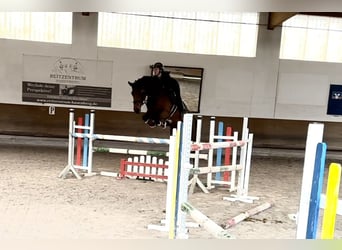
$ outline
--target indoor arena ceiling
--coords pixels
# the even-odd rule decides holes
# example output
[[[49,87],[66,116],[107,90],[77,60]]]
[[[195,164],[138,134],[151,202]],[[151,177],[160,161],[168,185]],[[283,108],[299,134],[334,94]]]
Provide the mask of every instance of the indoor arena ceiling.
[[[271,30],[278,26],[281,26],[283,22],[287,20],[289,18],[297,14],[313,15],[320,16],[334,17],[338,17],[342,18],[342,12],[269,12],[268,25],[268,29],[272,29]]]
[[[268,29],[273,30],[275,27],[280,26],[281,26],[283,22],[295,15],[300,14],[309,15],[322,16],[333,17],[337,17],[342,18],[342,12],[269,12],[268,23]],[[82,12],[82,15],[87,16],[89,16],[90,12]]]

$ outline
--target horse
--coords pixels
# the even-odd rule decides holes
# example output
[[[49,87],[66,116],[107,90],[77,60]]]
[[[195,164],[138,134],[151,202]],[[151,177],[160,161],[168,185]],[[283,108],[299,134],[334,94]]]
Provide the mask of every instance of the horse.
[[[172,132],[173,128],[177,128],[177,122],[183,120],[183,114],[179,111],[178,106],[174,104],[170,94],[169,90],[164,87],[160,80],[155,77],[149,76],[144,76],[132,82],[128,82],[132,89],[131,94],[133,98],[133,109],[136,114],[141,114],[141,107],[145,104],[147,108],[146,112],[143,116],[143,121],[151,127],[161,126],[162,128],[170,127],[170,135]]]

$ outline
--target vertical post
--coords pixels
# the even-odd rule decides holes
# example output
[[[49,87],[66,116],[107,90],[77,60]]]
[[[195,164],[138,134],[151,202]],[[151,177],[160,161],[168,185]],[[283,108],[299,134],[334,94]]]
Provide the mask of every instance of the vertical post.
[[[209,140],[209,144],[210,142],[211,144],[214,142],[215,124],[215,117],[211,117],[210,120]],[[214,149],[209,149],[208,154],[208,169],[212,170],[211,169],[213,165],[213,157]],[[213,188],[211,183],[212,181],[212,173],[210,170],[208,174],[207,172],[207,187],[208,189],[212,189]]]
[[[334,238],[334,234],[336,215],[337,207],[338,203],[339,189],[341,174],[341,165],[336,163],[332,163],[329,168],[329,172],[328,179],[326,197],[326,205],[323,217],[322,226],[322,233],[321,238],[324,239],[332,239]]]
[[[88,160],[88,158],[90,153],[89,150],[89,142],[90,138],[84,137],[83,142],[83,167],[86,167],[89,171],[88,167],[89,158]],[[85,114],[84,121],[84,125],[85,127],[89,127],[89,122],[90,124],[89,118],[89,114]],[[89,129],[84,129],[83,132],[85,134],[89,134]]]
[[[196,131],[196,136],[195,141],[196,143],[200,143],[201,139],[201,135],[202,121],[202,116],[197,116]],[[199,166],[199,156],[200,152],[199,151],[195,151],[194,168],[198,168]]]
[[[74,167],[74,154],[75,140],[73,135],[75,131],[74,111],[74,109],[69,109],[69,126],[68,145],[68,162],[67,166],[63,169],[59,175],[59,177],[63,177],[63,178],[68,174],[69,170],[78,178],[76,179],[81,179],[80,175],[77,172]]]
[[[246,160],[244,168],[245,173],[244,177],[243,186],[242,190],[243,190],[242,194],[243,196],[247,196],[248,194],[249,181],[250,173],[250,169],[252,152],[253,138],[253,134],[249,134],[248,137],[247,150],[246,148],[247,152]]]
[[[317,146],[316,153],[314,169],[313,176],[311,193],[310,200],[307,229],[306,234],[306,239],[316,239],[317,233],[318,222],[319,218],[320,200],[321,195],[324,176],[324,171],[326,156],[326,151],[327,147],[325,143],[319,143]]]
[[[168,175],[167,186],[166,203],[165,224],[165,228],[168,229],[170,228],[171,217],[171,213],[172,201],[173,201],[172,196],[172,188],[174,181],[174,174],[173,176],[174,170],[174,165],[176,154],[175,150],[176,148],[176,130],[174,129],[171,136],[170,137],[169,151],[168,162],[169,162],[168,167]]]
[[[204,193],[209,193],[206,187],[205,186],[198,177],[198,173],[194,173],[193,176],[189,190],[189,192],[191,195],[194,191],[196,184],[201,188]],[[202,120],[202,116],[197,116],[196,131],[196,137],[195,141],[196,143],[200,143],[201,141],[201,136]],[[194,165],[193,167],[196,169],[199,169],[199,157],[200,151],[196,150],[194,154],[195,154]]]
[[[240,147],[240,156],[239,163],[242,167],[242,168],[239,172],[238,182],[237,191],[237,197],[239,197],[243,196],[244,180],[245,180],[246,170],[247,149],[247,147],[248,143],[245,143],[244,145]],[[244,136],[246,135],[242,136],[243,140],[242,138],[243,141],[247,141],[245,137]],[[246,129],[247,131],[249,130],[247,129]]]
[[[222,153],[223,149],[222,148],[218,148],[216,151],[216,166],[222,166]],[[224,124],[221,120],[218,124],[218,136],[223,136],[223,132]],[[221,172],[216,172],[215,176],[215,180],[220,181],[221,181]],[[223,141],[220,137],[217,141],[217,142],[221,142]]]
[[[236,190],[236,172],[235,170],[231,172],[230,185],[230,190],[231,192]],[[232,150],[232,165],[235,166],[237,165],[237,157],[238,147],[233,147]],[[233,135],[234,139],[232,140],[237,141],[238,141],[238,132],[234,132]],[[239,171],[239,172],[240,173],[242,170]]]
[[[242,196],[243,194],[244,183],[246,172],[246,167],[247,151],[247,147],[248,143],[247,142],[244,146],[240,147],[240,165],[244,166],[243,167],[241,171],[239,171],[239,176],[237,194],[238,196]],[[248,130],[249,132],[248,125],[248,118],[246,117],[243,118],[243,123],[241,140],[243,141],[247,141],[248,139]]]
[[[80,137],[77,138],[76,155],[76,164],[77,166],[81,166],[82,163],[81,162],[82,146],[82,138]],[[82,117],[78,117],[78,120],[77,125],[83,125],[83,119]],[[78,133],[82,133],[82,129],[80,128],[78,128],[77,131]]]
[[[74,164],[74,139],[73,135],[74,131],[74,109],[69,109],[69,129],[68,142],[68,166],[73,166]]]
[[[94,132],[94,128],[95,114],[95,110],[91,110],[90,113],[90,119],[89,136],[90,136],[89,141],[89,146],[88,148],[89,150],[88,155],[89,153],[88,162],[88,174],[91,174],[92,172],[93,154],[93,150]]]
[[[188,183],[190,168],[191,167],[190,162],[191,141],[192,127],[192,121],[193,117],[192,114],[184,114],[184,122],[182,128],[181,145],[181,149],[180,153],[181,157],[180,162],[180,173],[178,183],[179,190],[178,203],[178,214],[177,216],[178,220],[176,224],[177,226],[176,234],[176,238],[187,238],[188,236],[186,226],[186,212],[181,209],[183,203],[187,202],[188,196]]]
[[[170,180],[168,183],[170,183],[171,192],[170,202],[171,200],[170,212],[169,239],[175,239],[177,232],[177,190],[177,183],[179,167],[179,163],[180,131],[180,123],[178,123],[175,140],[174,151],[173,171],[169,173],[169,176],[172,175],[172,184]]]
[[[231,165],[231,148],[227,147],[226,149],[225,147],[225,151],[224,164],[225,166],[230,165]],[[224,171],[223,177],[224,181],[229,181],[230,173],[231,172],[227,171],[225,173]],[[232,127],[227,127],[226,130],[226,136],[231,136],[232,134]],[[230,140],[225,140],[228,141]]]
[[[298,214],[297,217],[297,226],[296,239],[306,239],[306,231],[307,227],[309,210],[310,196],[312,184],[314,164],[315,161],[316,149],[318,143],[322,142],[323,134],[324,124],[318,123],[310,123],[308,127],[304,163],[302,180],[301,195]]]

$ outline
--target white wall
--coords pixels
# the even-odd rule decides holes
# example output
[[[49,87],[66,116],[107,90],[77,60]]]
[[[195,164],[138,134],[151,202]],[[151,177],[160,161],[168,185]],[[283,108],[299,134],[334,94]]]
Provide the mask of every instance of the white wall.
[[[97,47],[96,43],[97,33],[97,14],[92,13],[88,16],[83,16],[78,13],[74,13],[73,28],[73,45],[65,45],[0,39],[0,82],[1,86],[0,97],[0,102],[5,103],[39,105],[34,103],[21,103],[21,90],[23,74],[23,54],[53,56],[61,57],[66,56],[82,59],[113,61],[112,89],[112,110],[123,111],[132,111],[131,103],[130,88],[126,82],[132,81],[145,74],[149,74],[148,66],[156,61],[160,61],[167,65],[197,67],[204,67],[204,74],[200,110],[202,115],[269,118],[326,121],[341,121],[342,118],[326,116],[329,87],[330,83],[342,83],[342,64],[278,60],[281,31],[279,27],[274,30],[267,30],[265,26],[259,26],[257,54],[255,58],[216,56],[133,50]],[[261,21],[266,24],[267,14],[262,14]]]

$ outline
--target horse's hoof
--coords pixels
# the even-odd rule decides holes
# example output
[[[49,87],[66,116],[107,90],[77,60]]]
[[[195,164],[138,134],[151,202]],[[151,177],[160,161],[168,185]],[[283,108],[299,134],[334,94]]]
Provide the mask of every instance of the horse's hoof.
[[[144,122],[150,126],[150,128],[155,128],[156,126],[156,124],[154,120],[146,120],[148,121]]]

